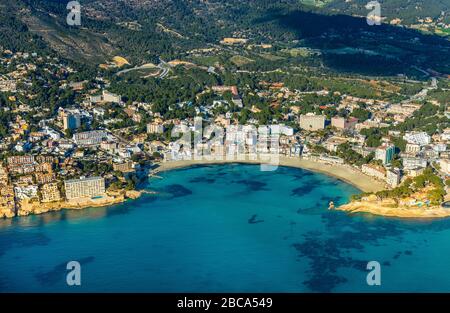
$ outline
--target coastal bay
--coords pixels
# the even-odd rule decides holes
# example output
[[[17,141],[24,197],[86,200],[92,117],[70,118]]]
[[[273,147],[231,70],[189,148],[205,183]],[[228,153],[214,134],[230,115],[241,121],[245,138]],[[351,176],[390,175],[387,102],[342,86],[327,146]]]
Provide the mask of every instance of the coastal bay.
[[[279,158],[279,166],[283,166],[295,168],[299,168],[321,173],[335,177],[353,185],[364,192],[375,192],[385,189],[385,184],[368,176],[348,165],[332,164],[333,165],[310,160],[281,156]],[[256,164],[268,164],[267,161],[259,160],[261,159],[252,160],[246,155],[243,160],[236,160],[234,157],[231,161],[226,159],[220,160],[209,160],[205,159],[197,160],[185,160],[161,162],[153,172],[155,174],[159,172],[174,169],[187,167],[195,165],[222,164],[233,163]]]
[[[65,210],[11,220],[0,220],[0,266],[9,270],[0,273],[0,290],[6,292],[18,291],[69,292],[73,290],[65,282],[65,266],[69,261],[78,260],[82,267],[82,284],[77,291],[121,292],[242,292],[249,291],[272,292],[369,292],[374,289],[366,284],[366,264],[375,259],[381,263],[384,283],[376,291],[412,291],[425,288],[429,291],[444,291],[450,287],[446,268],[450,254],[446,240],[450,233],[450,221],[446,219],[421,221],[386,218],[360,213],[349,217],[347,213],[327,208],[331,200],[338,206],[348,203],[351,196],[360,192],[357,188],[333,177],[297,168],[281,167],[275,172],[264,172],[255,164],[208,164],[160,172],[145,188],[155,190],[156,195],[143,195],[138,199],[107,207],[81,210]],[[424,287],[422,283],[424,279],[432,279],[435,283]]]

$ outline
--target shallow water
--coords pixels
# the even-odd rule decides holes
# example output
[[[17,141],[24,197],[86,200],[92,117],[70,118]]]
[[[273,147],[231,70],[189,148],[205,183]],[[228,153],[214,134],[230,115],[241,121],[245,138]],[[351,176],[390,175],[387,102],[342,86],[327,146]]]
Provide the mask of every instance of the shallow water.
[[[200,166],[160,173],[163,179],[152,179],[147,188],[158,191],[159,195],[145,195],[140,199],[111,207],[72,211],[68,210],[41,215],[0,221],[0,291],[76,292],[80,291],[171,292],[329,292],[450,291],[450,219],[433,221],[407,220],[377,217],[367,214],[349,215],[345,213],[326,210],[331,199],[338,205],[347,202],[351,195],[360,192],[352,186],[334,178],[300,169],[281,167],[273,172],[262,172],[257,165],[228,164],[222,165]],[[66,286],[66,264],[73,260],[80,261],[82,285],[78,287]],[[366,281],[368,261],[378,261],[381,265],[382,286],[368,286]]]

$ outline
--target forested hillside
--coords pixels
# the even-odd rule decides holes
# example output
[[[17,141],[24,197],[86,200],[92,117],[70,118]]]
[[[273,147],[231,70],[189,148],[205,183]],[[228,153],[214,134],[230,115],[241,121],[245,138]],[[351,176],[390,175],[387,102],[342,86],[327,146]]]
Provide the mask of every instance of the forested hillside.
[[[398,73],[411,66],[428,67],[444,72],[450,72],[450,64],[447,56],[450,48],[450,41],[442,37],[423,34],[416,30],[407,29],[387,24],[375,27],[368,26],[364,17],[368,11],[365,7],[366,1],[360,0],[345,1],[259,0],[244,1],[236,0],[143,0],[86,0],[82,2],[82,26],[68,26],[66,20],[67,12],[65,0],[19,0],[11,5],[8,0],[0,0],[1,9],[0,30],[1,42],[6,48],[14,50],[50,50],[76,62],[98,64],[116,55],[124,56],[133,64],[156,62],[161,58],[168,60],[184,57],[186,51],[218,44],[223,37],[240,37],[248,39],[251,44],[271,43],[275,49],[306,47],[321,51],[319,63],[332,69],[381,75]],[[391,19],[397,17],[412,23],[423,16],[447,18],[449,0],[383,0],[382,5],[382,15]],[[375,64],[379,70],[372,70]]]

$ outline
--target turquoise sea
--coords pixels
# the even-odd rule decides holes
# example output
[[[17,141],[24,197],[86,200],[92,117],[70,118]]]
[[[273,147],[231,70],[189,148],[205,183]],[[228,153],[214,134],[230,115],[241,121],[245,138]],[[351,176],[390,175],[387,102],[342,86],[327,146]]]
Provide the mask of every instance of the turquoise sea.
[[[304,170],[282,167],[272,172],[263,172],[258,165],[227,164],[194,167],[161,173],[162,179],[151,179],[146,188],[157,191],[158,195],[145,195],[140,199],[111,207],[72,211],[68,210],[41,215],[0,221],[0,292],[292,292],[413,292],[450,291],[450,220],[403,220],[379,217],[363,214],[352,215],[326,209],[331,200],[338,204],[346,203],[351,195],[360,192],[352,186],[331,177]],[[82,286],[66,286],[66,264],[70,261],[80,261]],[[370,260],[381,263],[381,286],[367,286],[367,264]]]

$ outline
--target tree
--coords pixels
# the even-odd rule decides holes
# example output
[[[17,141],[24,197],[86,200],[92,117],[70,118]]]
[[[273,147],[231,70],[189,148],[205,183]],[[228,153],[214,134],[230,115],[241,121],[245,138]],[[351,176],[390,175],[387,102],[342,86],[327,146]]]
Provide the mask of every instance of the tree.
[[[357,118],[360,122],[363,122],[367,120],[371,117],[371,112],[367,110],[359,108],[355,109],[354,109],[350,116]]]

